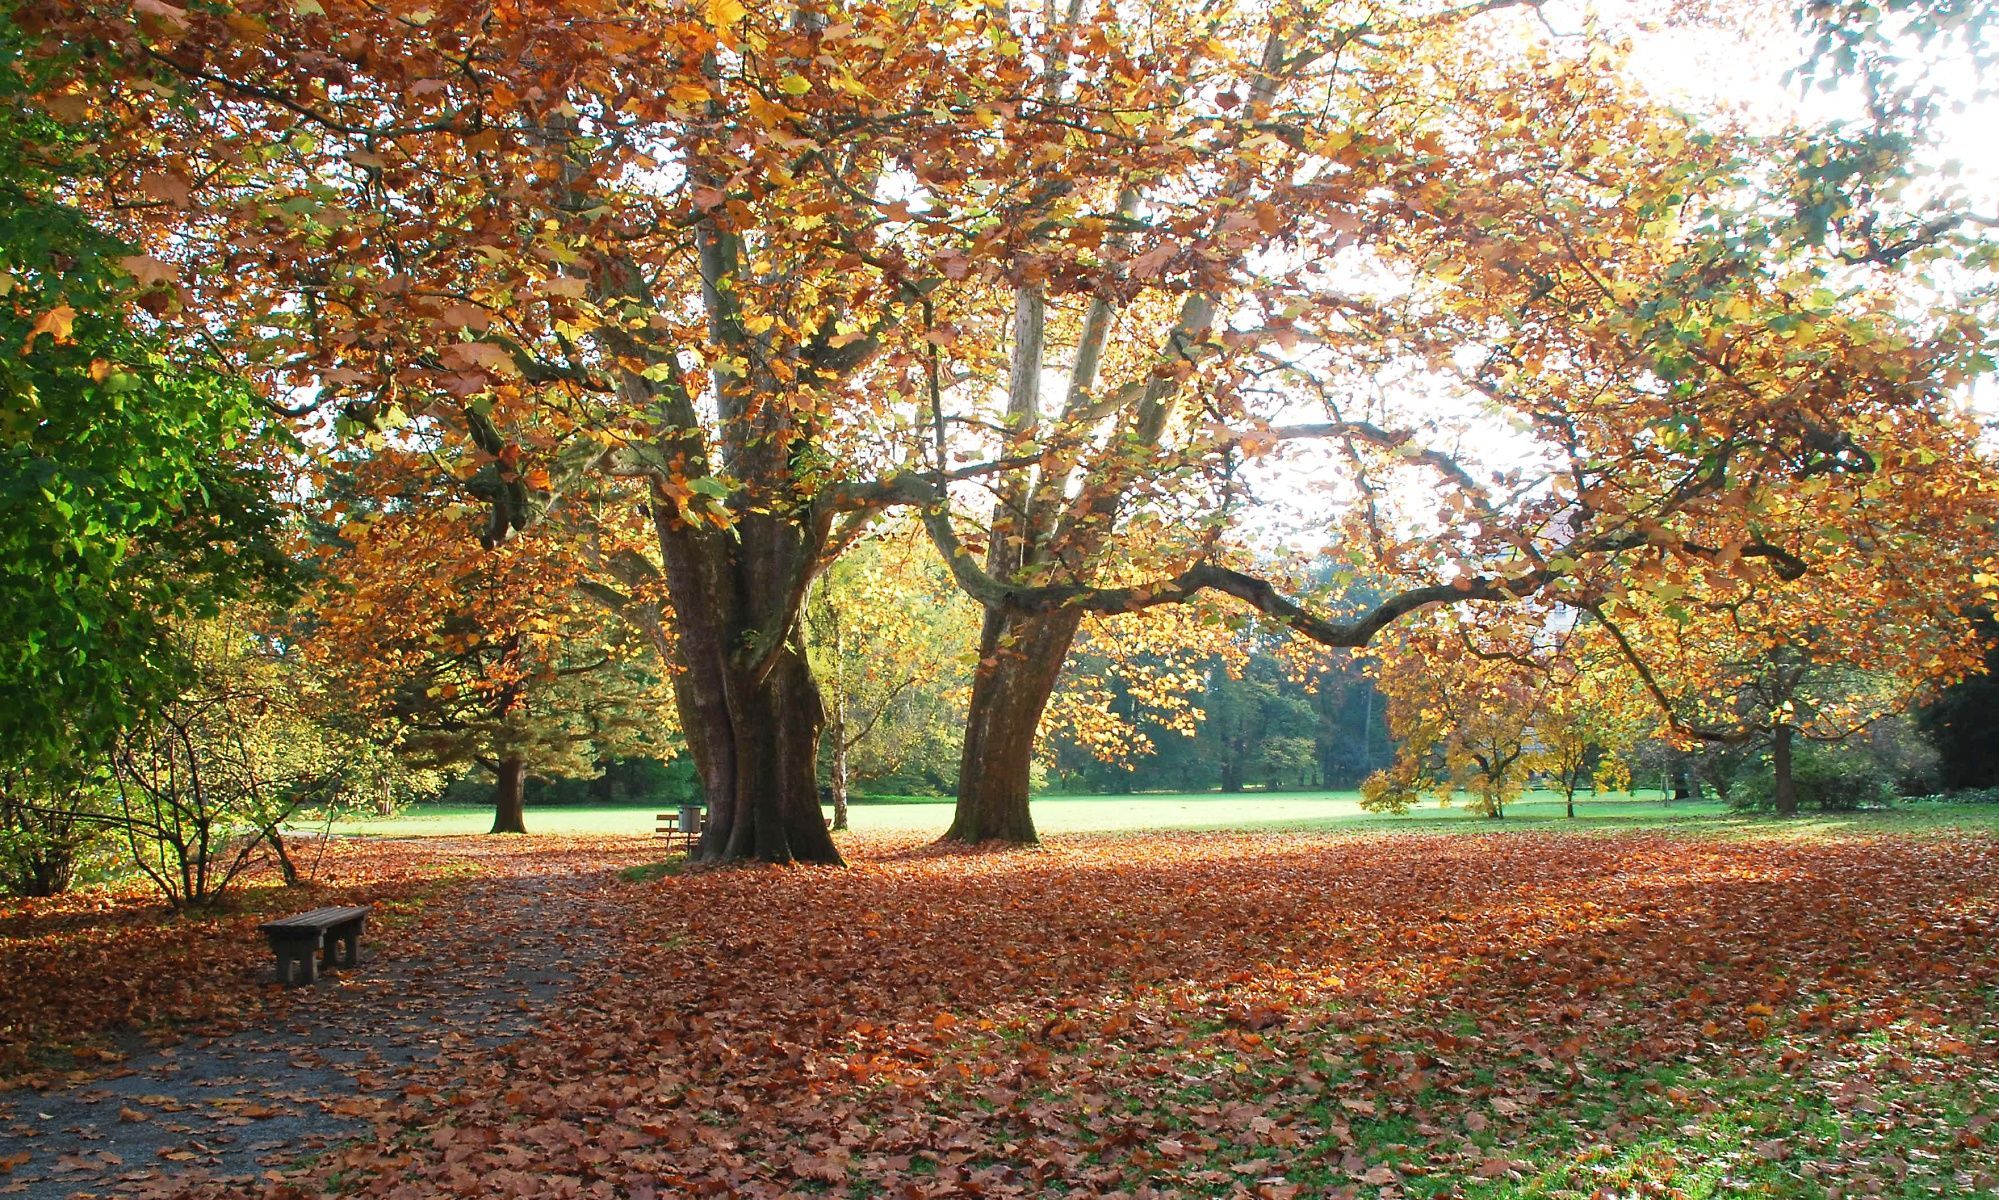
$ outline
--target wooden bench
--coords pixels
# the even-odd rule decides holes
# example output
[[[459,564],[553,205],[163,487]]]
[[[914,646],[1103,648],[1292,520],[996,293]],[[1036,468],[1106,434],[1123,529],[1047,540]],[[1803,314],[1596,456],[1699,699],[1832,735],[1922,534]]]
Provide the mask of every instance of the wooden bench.
[[[358,963],[358,945],[370,907],[326,907],[260,924],[259,928],[267,937],[276,957],[279,981],[289,986],[305,986],[316,982],[320,967],[352,967]]]
[[[705,825],[705,810],[698,808],[684,808],[675,812],[663,812],[656,815],[656,836],[674,838],[684,849],[691,850]],[[830,830],[833,826],[833,817],[823,817],[825,827]],[[683,823],[683,817],[689,818]]]
[[[691,851],[698,839],[705,824],[705,810],[695,806],[684,806],[677,811],[657,813],[656,836],[671,838],[684,849]]]

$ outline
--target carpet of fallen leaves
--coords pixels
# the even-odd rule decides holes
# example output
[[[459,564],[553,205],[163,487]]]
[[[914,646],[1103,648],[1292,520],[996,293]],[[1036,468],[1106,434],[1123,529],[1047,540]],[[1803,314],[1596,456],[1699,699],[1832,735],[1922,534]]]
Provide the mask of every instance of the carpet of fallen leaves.
[[[635,862],[645,849],[630,843],[611,848],[594,841],[539,837],[529,844],[498,839],[451,838],[418,840],[338,839],[300,842],[293,850],[313,878],[297,887],[283,887],[272,864],[260,863],[213,907],[176,913],[138,878],[118,887],[85,889],[47,900],[0,900],[0,1086],[24,1083],[48,1084],[63,1074],[121,1060],[129,1047],[109,1035],[140,1033],[169,1037],[190,1024],[214,1033],[257,1018],[288,995],[272,986],[272,957],[256,926],[262,920],[323,905],[369,903],[375,906],[368,937],[371,951],[393,946],[404,920],[440,890],[479,875],[544,873],[559,862],[575,870],[600,869],[611,862]]]
[[[1986,1129],[1999,1109],[1999,1036],[1987,1014],[1998,972],[1999,849],[1987,838],[1715,842],[1664,836],[1313,837],[1192,834],[1062,840],[1041,851],[958,855],[887,840],[850,846],[852,869],[729,869],[619,884],[617,953],[576,986],[541,1036],[506,1056],[466,1054],[375,1102],[380,1137],[249,1188],[261,1195],[605,1197],[835,1195],[1422,1196],[1988,1195],[1999,1189]]]

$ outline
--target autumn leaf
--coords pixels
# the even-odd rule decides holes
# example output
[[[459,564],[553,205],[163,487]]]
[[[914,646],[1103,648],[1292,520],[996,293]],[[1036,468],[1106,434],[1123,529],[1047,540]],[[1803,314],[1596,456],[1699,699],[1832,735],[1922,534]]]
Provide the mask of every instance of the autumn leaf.
[[[175,266],[148,255],[124,256],[118,260],[119,266],[131,275],[143,286],[173,281],[178,272]]]
[[[55,344],[66,344],[73,341],[73,328],[78,312],[66,302],[43,312],[34,321],[20,351],[24,357],[31,351],[37,338],[47,334]]]

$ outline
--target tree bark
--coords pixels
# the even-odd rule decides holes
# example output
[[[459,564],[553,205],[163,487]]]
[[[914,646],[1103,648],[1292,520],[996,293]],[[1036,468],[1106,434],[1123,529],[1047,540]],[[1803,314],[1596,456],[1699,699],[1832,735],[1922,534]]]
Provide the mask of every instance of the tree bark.
[[[671,607],[676,692],[684,731],[709,810],[695,857],[703,861],[748,860],[842,864],[819,805],[816,766],[825,713],[820,693],[798,639],[799,613],[825,531],[772,514],[741,513],[731,533],[697,529],[672,517],[671,501],[663,498],[654,508]]]
[[[525,759],[518,754],[502,757],[497,770],[495,818],[491,833],[523,834],[527,832],[524,823],[524,794],[527,769]]]
[[[974,679],[961,760],[957,807],[945,840],[973,844],[994,840],[1026,844],[1038,841],[1029,809],[1029,789],[1038,727],[1080,622],[1080,612],[1061,610],[1050,613],[1023,615],[988,613],[982,632],[980,662]]]
[[[830,782],[834,812],[832,828],[838,832],[849,828],[849,775],[848,754],[850,746],[847,722],[847,690],[845,672],[843,629],[838,609],[822,587],[822,595],[826,600],[823,610],[831,660],[830,709],[826,735],[830,743]]]
[[[832,746],[831,785],[834,812],[832,828],[837,831],[843,831],[849,828],[849,779],[848,756],[844,720],[838,720],[831,727]]]
[[[1793,727],[1787,724],[1778,724],[1773,733],[1772,758],[1774,777],[1774,807],[1779,816],[1795,816],[1797,812],[1797,799],[1793,769],[1793,755],[1792,751]]]

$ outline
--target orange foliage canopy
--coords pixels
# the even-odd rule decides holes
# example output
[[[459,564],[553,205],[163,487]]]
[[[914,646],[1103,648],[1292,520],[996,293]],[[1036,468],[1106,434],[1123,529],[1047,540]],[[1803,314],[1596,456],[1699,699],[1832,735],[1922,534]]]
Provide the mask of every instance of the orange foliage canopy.
[[[46,99],[98,122],[106,171],[81,196],[177,273],[189,323],[214,332],[300,417],[347,430],[415,421],[497,472],[484,533],[495,544],[590,497],[621,491],[648,507],[649,552],[633,561],[632,587],[666,585],[682,722],[714,809],[705,854],[830,861],[810,778],[821,708],[794,634],[811,579],[883,508],[918,508],[962,587],[996,614],[1135,610],[1220,590],[1329,645],[1354,645],[1422,606],[1537,595],[1585,605],[1678,572],[1836,579],[1859,512],[1884,528],[1989,528],[1994,495],[1960,387],[1988,365],[1990,297],[1934,265],[1990,263],[1979,226],[1923,215],[1896,154],[1829,165],[1821,138],[1677,112],[1640,88],[1614,36],[1535,40],[1525,5],[1505,3],[1046,6],[641,4],[618,0],[252,0],[219,8],[80,3],[44,19],[52,37],[109,47],[130,72],[120,85]],[[1244,464],[1309,441],[1334,473],[1318,522],[1354,569],[1393,588],[1372,613],[1313,613],[1244,570]],[[1006,743],[1028,743],[1048,689],[1035,677],[995,698]],[[964,537],[953,509],[988,484],[1011,515]],[[1028,641],[1051,678],[1073,629]]]

